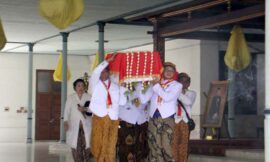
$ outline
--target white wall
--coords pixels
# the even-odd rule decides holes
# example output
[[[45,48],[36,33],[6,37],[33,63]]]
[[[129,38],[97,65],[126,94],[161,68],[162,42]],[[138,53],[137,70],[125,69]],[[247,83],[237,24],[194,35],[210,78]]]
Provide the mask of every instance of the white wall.
[[[26,139],[26,114],[19,114],[15,111],[21,107],[26,107],[27,103],[27,67],[25,63],[27,59],[26,55],[10,55],[0,54],[0,73],[1,77],[0,86],[0,142],[17,142],[22,141]],[[10,107],[10,112],[4,112],[4,107]]]
[[[210,87],[210,82],[214,80],[218,80],[219,78],[218,73],[219,75],[219,51],[218,42],[214,41],[201,41],[201,56],[200,61],[201,59],[201,67],[200,65],[201,72],[201,91],[202,93],[200,95],[201,101],[200,106],[201,104],[201,114],[203,114],[205,110],[206,105],[206,101],[207,99],[204,94],[205,92],[208,96],[208,92]]]
[[[26,142],[27,120],[27,113],[16,113],[16,110],[23,106],[27,109],[28,82],[28,54],[12,54],[0,54],[0,73],[1,77],[0,84],[0,142]],[[39,69],[54,70],[57,62],[58,56],[56,55],[34,55],[33,66],[34,66],[33,73],[33,114],[33,139],[35,134],[35,110],[36,74],[36,70]],[[72,76],[70,81],[68,81],[68,94],[73,93],[72,82],[77,78],[83,76],[84,72],[89,72],[90,66],[90,59],[86,56],[68,56],[68,64],[70,67]],[[4,111],[4,107],[10,107],[9,113]]]

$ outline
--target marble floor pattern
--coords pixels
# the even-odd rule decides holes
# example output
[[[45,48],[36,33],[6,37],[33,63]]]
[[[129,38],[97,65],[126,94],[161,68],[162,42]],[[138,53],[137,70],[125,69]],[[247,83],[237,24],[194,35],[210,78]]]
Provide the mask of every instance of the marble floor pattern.
[[[70,150],[67,145],[60,144],[56,142],[36,142],[32,144],[18,143],[0,143],[0,162],[73,162],[72,156]],[[252,160],[223,157],[214,157],[204,156],[194,155],[190,155],[189,162],[262,162],[265,160],[258,160],[250,159]]]

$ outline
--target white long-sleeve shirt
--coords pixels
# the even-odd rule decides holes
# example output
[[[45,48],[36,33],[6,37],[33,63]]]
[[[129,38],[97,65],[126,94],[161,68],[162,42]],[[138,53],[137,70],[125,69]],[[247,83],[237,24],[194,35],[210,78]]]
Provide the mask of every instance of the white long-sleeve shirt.
[[[147,103],[141,103],[140,92],[138,92],[142,89],[139,87],[143,86],[140,83],[135,87],[135,91],[127,96],[126,97],[125,93],[127,90],[127,88],[121,87],[120,90],[120,107],[119,118],[124,121],[133,124],[138,124],[140,125],[148,121],[148,112]],[[135,100],[133,99],[138,99],[140,103],[140,105],[138,105],[138,107],[133,103],[131,102]]]
[[[83,113],[78,110],[78,103],[80,106],[84,106],[85,102],[90,100],[91,96],[89,94],[85,93],[82,95],[81,100],[76,93],[72,94],[73,95],[68,96],[65,107],[64,116],[64,121],[67,121],[69,126],[69,128],[67,131],[66,141],[68,145],[69,145],[73,148],[77,148],[78,134],[79,130],[80,122],[81,121],[83,128],[85,134],[86,148],[89,148],[90,144],[90,140],[89,139],[91,132],[91,117],[86,116],[86,118],[81,114]]]
[[[100,79],[101,72],[108,66],[108,61],[104,61],[96,67],[93,72],[89,80],[91,90],[92,94],[91,102],[89,106],[89,110],[95,115],[102,117],[109,115],[110,119],[113,120],[118,120],[119,110],[119,86],[113,82],[112,81],[109,90],[112,102],[112,103],[111,107],[107,108],[107,90],[106,88]],[[108,80],[104,82],[108,87],[108,84],[109,80]]]
[[[191,117],[191,109],[195,101],[196,97],[196,92],[191,90],[187,90],[185,94],[181,93],[180,94],[179,99],[183,104],[185,106],[186,110],[190,117]],[[176,112],[175,118],[175,122],[178,123],[182,120],[186,123],[188,122],[188,119],[185,112],[183,108],[180,109],[182,109],[181,112],[181,116],[178,116]],[[178,112],[178,109],[177,110]]]
[[[144,94],[141,93],[141,98],[142,103],[145,103],[149,101],[150,99],[150,107],[149,114],[151,118],[152,118],[157,108],[160,113],[160,114],[163,119],[171,116],[175,114],[176,113],[177,101],[178,96],[179,98],[180,93],[182,90],[182,84],[178,83],[180,82],[173,81],[169,83],[166,88],[162,88],[160,84],[156,84],[148,89],[146,93]],[[159,95],[162,99],[161,103],[158,103],[158,97]],[[164,80],[163,83],[167,82],[167,80]]]

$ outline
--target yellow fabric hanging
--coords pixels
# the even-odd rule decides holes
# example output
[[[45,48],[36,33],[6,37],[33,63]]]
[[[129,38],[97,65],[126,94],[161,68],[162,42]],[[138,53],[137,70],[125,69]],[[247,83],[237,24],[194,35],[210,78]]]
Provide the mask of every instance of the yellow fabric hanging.
[[[47,20],[55,26],[60,29],[64,29],[80,18],[84,11],[84,0],[40,0],[39,3],[39,11],[40,15],[47,19]]]
[[[93,71],[97,66],[99,63],[99,55],[98,51],[97,51],[93,62],[92,63],[91,67],[90,72],[94,72]],[[104,50],[104,58],[106,58],[106,53]]]
[[[229,40],[227,50],[224,59],[226,65],[231,69],[238,72],[244,69],[249,65],[251,61],[251,57],[250,52],[247,45],[243,32],[240,26],[236,25],[231,32],[231,36]]]
[[[92,63],[90,71],[93,72],[93,71],[97,66],[99,63],[99,55],[97,51],[94,59]]]
[[[55,70],[53,74],[53,77],[54,81],[58,81],[61,82],[62,80],[62,53],[60,53],[57,64]],[[67,67],[67,80],[70,80],[71,76],[70,70],[68,65]]]
[[[1,19],[0,20],[0,49],[1,51],[4,47],[7,41],[6,38],[2,24]]]

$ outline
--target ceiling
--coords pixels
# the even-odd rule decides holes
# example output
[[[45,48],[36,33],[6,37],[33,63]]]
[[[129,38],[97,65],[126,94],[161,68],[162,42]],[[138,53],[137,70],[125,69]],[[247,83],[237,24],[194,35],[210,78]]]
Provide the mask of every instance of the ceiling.
[[[28,43],[33,42],[55,35],[59,34],[60,31],[38,14],[38,0],[0,0],[0,15],[4,29],[8,42],[19,42]],[[174,0],[96,0],[85,0],[85,10],[83,16],[76,22],[64,31],[68,31],[94,23],[99,20],[107,19],[125,13],[135,10],[160,4],[170,3]],[[126,25],[106,24],[105,29],[105,40],[110,41],[105,44],[105,50],[108,51],[117,50],[152,42],[152,35],[147,35],[147,31],[153,30],[151,26],[136,26]],[[68,42],[68,54],[87,55],[94,54],[98,48],[98,43],[95,42],[98,38],[98,27],[95,25],[69,34]],[[62,49],[61,36],[57,36],[35,44],[34,49],[34,53],[55,54],[57,51]],[[2,49],[2,53],[23,53],[28,52],[28,46],[24,44],[7,43],[4,49]]]
[[[166,38],[171,38],[217,40],[228,41],[232,27],[236,24],[242,25],[248,42],[264,42],[264,13],[263,8],[265,0],[167,0],[85,0],[85,10],[83,16],[76,22],[64,31],[70,32],[68,40],[68,54],[81,55],[91,55],[95,54],[98,48],[98,28],[95,23],[100,20],[108,22],[105,27],[105,40],[109,40],[105,45],[105,51],[115,51],[154,42],[152,37],[153,29],[149,21],[152,17],[158,20],[160,29],[159,35]],[[48,22],[38,14],[38,0],[0,0],[0,14],[8,42],[20,42],[24,43],[37,42],[34,47],[34,53],[55,54],[62,49],[62,38],[59,34],[60,31]],[[28,46],[24,44],[7,43],[6,47],[1,51],[5,53],[28,53]],[[227,23],[228,19],[226,17],[238,20],[233,23]],[[83,28],[80,30],[76,29]]]

